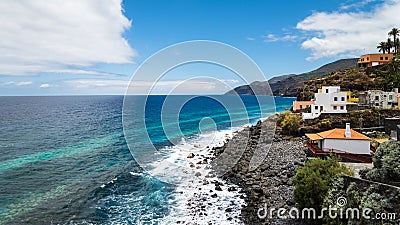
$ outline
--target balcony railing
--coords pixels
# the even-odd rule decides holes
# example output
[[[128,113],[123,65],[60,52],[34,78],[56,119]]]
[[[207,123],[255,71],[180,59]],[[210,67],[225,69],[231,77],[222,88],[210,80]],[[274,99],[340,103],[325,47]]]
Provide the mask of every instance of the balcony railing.
[[[336,149],[325,149],[327,148],[322,149],[315,145],[307,141],[307,147],[312,151],[315,156],[325,156],[331,154],[332,154],[342,157],[340,158],[350,159],[350,160],[362,162],[367,163],[371,163],[372,161],[372,157],[371,155],[359,154],[351,153],[344,151]]]

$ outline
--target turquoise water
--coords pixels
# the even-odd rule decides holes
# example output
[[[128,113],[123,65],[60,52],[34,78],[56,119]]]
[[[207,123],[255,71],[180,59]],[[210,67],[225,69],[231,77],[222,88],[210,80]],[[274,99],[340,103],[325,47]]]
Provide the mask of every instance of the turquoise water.
[[[144,174],[133,158],[127,146],[122,127],[122,112],[123,96],[67,96],[65,97],[0,97],[0,224],[111,224],[147,222],[156,221],[169,213],[169,204],[175,187]],[[247,109],[246,115],[239,111],[228,112],[222,105],[208,98],[196,98],[184,105],[179,115],[179,127],[185,136],[196,135],[199,131],[198,123],[203,117],[213,118],[218,130],[230,128],[232,122],[230,116],[235,115],[238,123],[246,121],[255,122],[258,118],[268,116],[260,114],[260,107],[252,96],[241,97]],[[156,148],[160,149],[171,144],[165,135],[163,128],[177,124],[160,124],[161,110],[165,96],[150,96],[146,106],[146,128],[132,131],[139,133],[147,132]],[[293,98],[275,98],[277,112],[290,107]],[[163,116],[174,116],[166,111]]]

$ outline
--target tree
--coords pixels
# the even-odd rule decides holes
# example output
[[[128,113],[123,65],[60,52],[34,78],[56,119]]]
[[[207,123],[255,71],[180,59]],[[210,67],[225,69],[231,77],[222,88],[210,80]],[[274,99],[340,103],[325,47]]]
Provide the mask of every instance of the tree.
[[[339,164],[337,158],[331,156],[326,159],[322,159],[318,158],[310,160],[306,162],[305,166],[297,169],[295,177],[293,178],[294,188],[294,197],[300,209],[309,208],[313,208],[319,213],[322,207],[323,201],[329,189],[332,182],[342,174],[346,174],[351,175],[352,173],[348,167]]]
[[[386,91],[392,91],[394,87],[395,88],[399,88],[400,86],[400,60],[399,62],[400,57],[396,56],[392,61],[387,64],[387,69],[383,70],[377,70],[376,73],[380,81],[379,83],[382,89]]]
[[[397,42],[397,35],[399,35],[399,30],[396,28],[392,28],[391,32],[390,30],[388,34],[389,36],[393,36],[393,38],[394,46],[393,46],[395,51],[393,52],[397,54],[398,53]]]
[[[388,53],[391,53],[391,50],[393,46],[393,43],[391,39],[389,38],[388,37],[386,44],[386,49]]]
[[[384,41],[380,42],[378,46],[377,47],[377,48],[379,52],[383,52],[383,54],[385,54],[387,49],[387,47],[386,42],[382,42]]]
[[[376,152],[373,157],[374,167],[371,169],[367,169],[360,172],[360,175],[364,178],[372,180],[386,183],[395,182],[400,182],[400,142],[394,141],[388,141],[381,144],[378,148]]]
[[[284,112],[279,114],[278,117],[277,121],[277,125],[281,127],[283,133],[291,135],[299,133],[298,132],[298,130],[303,121],[300,115],[289,112],[291,111],[286,111]]]

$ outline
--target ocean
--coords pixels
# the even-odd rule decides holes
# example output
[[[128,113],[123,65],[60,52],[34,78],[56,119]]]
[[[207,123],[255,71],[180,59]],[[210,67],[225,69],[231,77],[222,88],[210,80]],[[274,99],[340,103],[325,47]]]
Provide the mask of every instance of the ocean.
[[[195,143],[210,143],[209,139],[213,137],[214,142],[223,142],[227,134],[232,135],[232,125],[254,123],[260,119],[267,117],[271,110],[263,111],[262,108],[271,106],[260,106],[254,96],[242,96],[241,100],[246,108],[246,118],[232,117],[237,121],[233,121],[229,111],[217,101],[206,97],[196,97],[187,102],[180,110],[176,124],[161,124],[161,115],[169,115],[168,108],[162,108],[167,96],[148,96],[145,115],[138,115],[132,119],[144,119],[146,127],[139,130],[132,127],[131,134],[128,126],[124,126],[122,120],[124,96],[50,96],[48,97],[0,97],[0,224],[164,224],[175,223],[177,218],[182,216],[187,199],[183,193],[187,184],[171,184],[150,175],[136,162],[129,148],[123,130],[131,135],[135,133],[148,135],[155,149],[165,157],[175,158],[179,154],[176,143],[191,145]],[[293,98],[275,97],[275,111],[279,112],[291,107]],[[141,151],[141,146],[145,146],[138,137],[133,144],[128,143],[134,155]],[[199,125],[203,118],[210,118],[214,122],[205,124],[204,133]],[[181,129],[179,133],[168,132],[165,126],[177,126]],[[227,193],[224,198],[228,202],[235,198]],[[131,107],[129,112],[134,116],[135,108]],[[169,102],[178,102],[179,95]],[[220,218],[216,210],[214,219]],[[133,96],[130,98],[143,98],[143,96]]]

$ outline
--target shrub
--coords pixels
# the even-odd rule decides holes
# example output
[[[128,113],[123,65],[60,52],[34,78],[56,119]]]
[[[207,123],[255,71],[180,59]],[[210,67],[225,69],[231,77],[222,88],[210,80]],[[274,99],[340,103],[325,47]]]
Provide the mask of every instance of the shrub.
[[[283,133],[291,135],[296,134],[297,134],[300,127],[303,121],[300,115],[292,113],[290,111],[286,111],[284,112],[279,114],[277,120],[277,125],[281,127]]]
[[[333,183],[324,200],[323,207],[328,208],[330,207],[345,210],[349,208],[357,208],[361,210],[367,208],[371,209],[372,213],[369,215],[373,218],[375,213],[379,212],[392,213],[398,213],[399,197],[400,191],[388,191],[383,189],[376,185],[369,185],[358,184],[354,182],[350,182],[346,186],[343,177],[338,177]],[[398,224],[399,220],[397,217],[393,219],[381,221],[379,220],[368,219],[361,216],[358,218],[353,218],[350,216],[346,218],[339,218],[341,217],[332,218],[328,215],[324,213],[323,224],[335,225],[344,224],[360,225],[391,224]],[[345,197],[347,201],[345,205],[338,205],[336,200],[340,197]],[[386,222],[388,223],[381,223]]]
[[[351,175],[352,173],[349,168],[345,166],[338,163],[338,159],[332,156],[326,159],[322,159],[318,158],[310,160],[306,162],[305,166],[297,169],[295,177],[293,178],[293,182],[295,186],[294,193],[294,197],[300,209],[307,208],[313,208],[317,210],[318,213],[321,210],[323,201],[330,187],[330,184],[341,174],[346,174]]]
[[[362,171],[360,175],[364,178],[376,181],[388,183],[393,182],[400,182],[400,143],[396,141],[388,141],[381,144],[374,155],[373,158],[374,167],[371,169]]]

